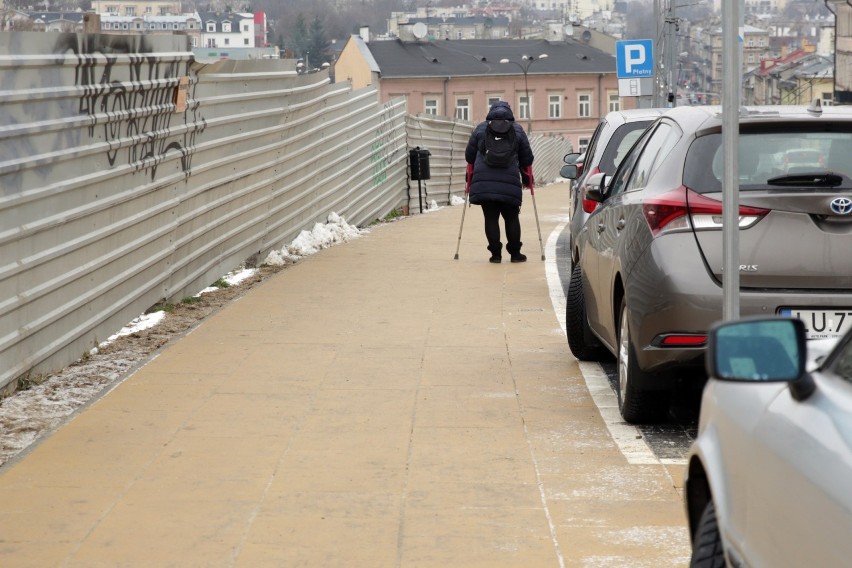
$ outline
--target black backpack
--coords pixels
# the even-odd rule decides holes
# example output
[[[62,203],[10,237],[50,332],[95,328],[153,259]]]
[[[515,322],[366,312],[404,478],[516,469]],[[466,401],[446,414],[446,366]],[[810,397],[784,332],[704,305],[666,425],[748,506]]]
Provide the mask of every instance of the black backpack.
[[[483,155],[487,165],[497,168],[508,168],[517,153],[517,146],[516,135],[512,121],[501,119],[495,119],[488,122],[483,140],[480,147],[480,151]]]

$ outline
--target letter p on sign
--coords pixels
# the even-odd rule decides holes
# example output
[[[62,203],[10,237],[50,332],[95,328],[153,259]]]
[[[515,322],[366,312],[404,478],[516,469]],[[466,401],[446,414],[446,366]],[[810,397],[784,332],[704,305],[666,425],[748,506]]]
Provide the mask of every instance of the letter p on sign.
[[[633,44],[625,47],[625,67],[628,74],[633,73],[634,66],[640,66],[644,64],[646,60],[646,53],[645,46],[641,44]]]

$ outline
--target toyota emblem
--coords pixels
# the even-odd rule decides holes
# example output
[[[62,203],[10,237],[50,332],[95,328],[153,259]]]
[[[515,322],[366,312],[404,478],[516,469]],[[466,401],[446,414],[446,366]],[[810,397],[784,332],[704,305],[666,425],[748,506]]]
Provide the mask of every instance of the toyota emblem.
[[[830,204],[831,211],[839,215],[847,215],[852,213],[852,199],[845,197],[839,197],[832,200]]]

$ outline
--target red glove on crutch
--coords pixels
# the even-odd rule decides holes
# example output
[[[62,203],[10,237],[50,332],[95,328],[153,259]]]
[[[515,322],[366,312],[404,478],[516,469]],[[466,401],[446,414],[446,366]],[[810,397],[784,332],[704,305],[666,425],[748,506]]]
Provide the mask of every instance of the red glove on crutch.
[[[534,193],[534,178],[531,164],[522,168],[521,169],[523,185],[530,188],[531,193]]]
[[[474,164],[467,163],[466,168],[466,180],[465,193],[468,194],[470,190],[470,187],[474,168]]]

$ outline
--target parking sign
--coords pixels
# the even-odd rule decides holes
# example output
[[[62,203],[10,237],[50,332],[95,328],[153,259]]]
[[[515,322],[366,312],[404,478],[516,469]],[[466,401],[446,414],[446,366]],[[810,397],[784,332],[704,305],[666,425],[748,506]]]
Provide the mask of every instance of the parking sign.
[[[616,50],[617,78],[645,78],[654,76],[653,50],[653,40],[649,39],[642,40],[630,40],[616,41]]]

